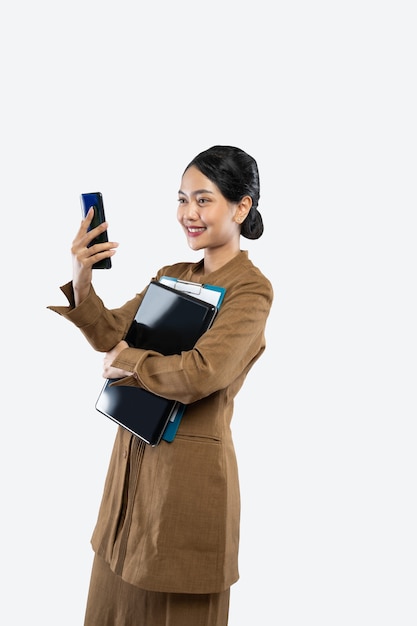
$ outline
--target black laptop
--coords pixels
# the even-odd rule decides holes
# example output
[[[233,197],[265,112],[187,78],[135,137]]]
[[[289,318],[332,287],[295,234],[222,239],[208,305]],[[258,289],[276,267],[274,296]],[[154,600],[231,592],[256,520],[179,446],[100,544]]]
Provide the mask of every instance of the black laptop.
[[[201,335],[209,329],[218,311],[218,307],[156,281],[152,281],[148,286],[142,301],[125,339],[131,346],[159,352],[165,355],[179,354],[192,349]],[[112,385],[113,380],[107,379],[96,403],[96,409],[152,446],[158,445],[170,419],[175,413],[178,407],[178,402],[161,397],[135,386]]]

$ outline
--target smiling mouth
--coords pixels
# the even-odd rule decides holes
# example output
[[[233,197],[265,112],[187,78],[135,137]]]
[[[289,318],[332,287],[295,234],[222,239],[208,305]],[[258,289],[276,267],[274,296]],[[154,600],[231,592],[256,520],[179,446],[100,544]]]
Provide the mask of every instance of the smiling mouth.
[[[187,227],[187,231],[191,234],[198,234],[203,232],[206,230],[205,227],[195,228],[197,227]]]

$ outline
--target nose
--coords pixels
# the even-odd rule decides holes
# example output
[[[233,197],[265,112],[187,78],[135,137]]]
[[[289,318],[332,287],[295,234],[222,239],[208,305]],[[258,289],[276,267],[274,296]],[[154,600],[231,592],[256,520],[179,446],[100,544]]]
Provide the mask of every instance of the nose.
[[[197,207],[195,202],[190,201],[190,202],[183,203],[180,208],[182,219],[188,221],[186,220],[193,221],[197,219],[198,219],[198,214]]]

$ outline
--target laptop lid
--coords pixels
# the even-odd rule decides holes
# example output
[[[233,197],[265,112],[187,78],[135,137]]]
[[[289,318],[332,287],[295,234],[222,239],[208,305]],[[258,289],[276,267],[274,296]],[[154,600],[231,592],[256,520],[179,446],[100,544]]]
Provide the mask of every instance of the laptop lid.
[[[177,290],[159,282],[152,281],[149,285],[136,315],[127,334],[125,339],[131,346],[157,351],[165,355],[179,354],[183,351],[191,350],[200,337],[211,325],[217,313],[217,307],[210,303]]]

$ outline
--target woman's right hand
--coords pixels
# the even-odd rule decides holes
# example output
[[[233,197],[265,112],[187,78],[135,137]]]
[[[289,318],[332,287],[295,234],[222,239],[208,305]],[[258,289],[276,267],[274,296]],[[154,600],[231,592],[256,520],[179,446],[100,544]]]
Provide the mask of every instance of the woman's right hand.
[[[106,221],[88,232],[88,229],[94,216],[94,208],[91,207],[86,216],[82,221],[79,229],[72,243],[71,251],[73,263],[73,288],[76,306],[82,302],[87,296],[89,292],[92,279],[92,268],[95,263],[105,258],[109,258],[115,254],[118,243],[114,242],[101,243],[88,247],[89,243],[96,237],[109,227]]]

